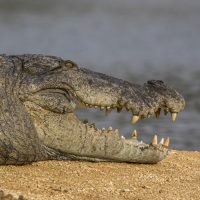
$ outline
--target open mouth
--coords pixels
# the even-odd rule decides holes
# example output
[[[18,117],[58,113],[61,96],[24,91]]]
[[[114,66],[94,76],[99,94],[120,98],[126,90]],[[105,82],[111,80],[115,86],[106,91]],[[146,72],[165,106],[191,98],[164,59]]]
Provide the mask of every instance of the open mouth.
[[[85,109],[94,109],[103,112],[105,115],[105,117],[109,116],[112,111],[117,111],[117,113],[120,113],[124,111],[128,112],[132,111],[124,107],[114,106],[116,105],[106,106],[93,105],[86,103],[82,101],[78,101],[76,108],[76,114],[78,114],[78,118],[82,121],[82,123],[91,128],[95,129],[95,131],[101,134],[112,134],[117,135],[123,140],[134,145],[142,148],[147,147],[145,148],[152,147],[156,148],[160,150],[168,148],[170,144],[170,137],[162,138],[158,142],[158,135],[154,135],[150,143],[148,144],[144,143],[143,141],[139,141],[137,136],[138,136],[137,130],[135,129],[131,132],[130,137],[131,138],[125,138],[124,134],[119,131],[119,129],[116,129],[111,126],[107,128],[97,128],[95,123],[92,122],[92,120],[89,122],[85,115],[87,111],[85,113]],[[179,113],[171,112],[170,112],[170,109],[166,107],[162,107],[164,108],[159,108],[153,113],[149,114],[146,116],[140,115],[142,116],[132,115],[130,122],[133,124],[135,124],[141,120],[152,117],[159,118],[162,111],[164,112],[164,115],[168,115],[166,114],[171,113],[171,118],[172,122],[176,122],[177,114]],[[84,116],[80,117],[79,116],[79,111],[81,110],[84,109]]]
[[[137,138],[137,131],[133,130],[131,134],[131,138],[125,138],[123,133],[122,133],[117,129],[110,127],[106,128],[98,128],[92,121],[88,122],[87,118],[87,114],[88,109],[98,109],[108,115],[113,111],[131,113],[130,122],[135,124],[141,119],[160,116],[162,110],[164,110],[164,114],[171,113],[171,118],[173,122],[176,120],[177,114],[183,110],[185,104],[184,100],[179,94],[172,90],[164,90],[165,95],[161,95],[153,90],[147,87],[145,88],[141,88],[136,97],[134,92],[131,96],[127,89],[125,95],[113,95],[114,88],[111,94],[107,93],[102,95],[102,92],[97,90],[92,94],[85,89],[86,93],[81,92],[78,90],[70,95],[64,90],[44,90],[29,97],[29,101],[26,107],[31,115],[40,140],[45,145],[54,149],[64,155],[70,156],[70,158],[84,160],[127,162],[142,163],[157,163],[166,157],[168,153],[168,149],[170,142],[169,136],[158,141],[158,136],[154,135],[150,143],[145,143]],[[82,117],[76,115],[79,109],[86,109],[86,114]],[[30,102],[39,106],[39,108],[35,108]]]

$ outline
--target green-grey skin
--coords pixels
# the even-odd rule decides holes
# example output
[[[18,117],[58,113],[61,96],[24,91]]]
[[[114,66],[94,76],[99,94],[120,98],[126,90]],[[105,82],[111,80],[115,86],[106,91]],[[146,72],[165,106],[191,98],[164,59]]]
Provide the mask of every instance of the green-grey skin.
[[[83,68],[79,68],[76,64],[71,61],[62,59],[57,57],[31,54],[14,56],[0,55],[0,153],[0,165],[6,165],[11,164],[18,165],[30,163],[36,161],[55,159],[66,159],[96,161],[132,162],[137,163],[157,163],[166,157],[168,150],[161,144],[155,145],[138,142],[137,139],[122,139],[117,130],[102,130],[95,127],[78,119],[74,112],[78,108],[82,107],[89,108],[93,107],[110,110],[116,108],[119,112],[124,109],[141,118],[146,118],[163,108],[173,113],[177,113],[183,110],[185,102],[182,96],[175,90],[169,87],[161,81],[149,81],[142,86]]]

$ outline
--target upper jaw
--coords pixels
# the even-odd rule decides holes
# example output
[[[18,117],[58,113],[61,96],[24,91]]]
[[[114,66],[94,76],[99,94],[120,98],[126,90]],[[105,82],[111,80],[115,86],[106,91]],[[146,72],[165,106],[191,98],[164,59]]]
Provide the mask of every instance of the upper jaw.
[[[164,87],[164,92],[157,86],[156,88],[150,81],[142,86],[136,85],[126,82],[126,87],[122,88],[120,87],[117,92],[113,91],[113,93],[108,93],[106,97],[110,101],[101,101],[102,97],[100,92],[100,95],[97,90],[97,95],[101,99],[99,100],[96,96],[92,97],[87,94],[85,99],[84,95],[80,97],[77,94],[77,107],[94,108],[99,108],[107,114],[109,114],[113,109],[117,109],[118,113],[124,109],[128,111],[132,112],[132,120],[131,120],[133,124],[137,122],[141,117],[141,119],[148,118],[154,115],[158,118],[163,108],[165,115],[169,112],[171,113],[172,121],[175,121],[177,114],[183,110],[185,106],[185,102],[183,97],[175,90],[168,87],[162,82],[162,87]],[[97,101],[90,101],[91,98],[95,99]],[[152,82],[157,83],[157,80]]]
[[[105,110],[115,109],[116,108],[119,110],[125,109],[132,112],[133,116],[137,116],[140,118],[146,118],[158,112],[162,108],[168,112],[177,113],[183,110],[185,105],[185,102],[182,96],[175,90],[164,84],[164,82],[157,80],[153,80],[149,81],[142,86],[135,84],[116,78],[82,68],[76,71],[78,77],[75,82],[76,84],[75,86],[72,80],[72,84],[76,95],[77,102],[87,107],[96,107],[105,108]]]

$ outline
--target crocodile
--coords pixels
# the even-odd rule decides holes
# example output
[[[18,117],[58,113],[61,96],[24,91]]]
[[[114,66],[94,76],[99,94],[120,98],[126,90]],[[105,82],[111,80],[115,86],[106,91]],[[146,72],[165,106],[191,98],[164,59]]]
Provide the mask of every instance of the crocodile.
[[[0,56],[0,161],[0,165],[19,165],[28,164],[36,161],[53,160],[58,160],[101,161],[139,163],[157,163],[162,160],[167,156],[169,149],[169,138],[163,139],[158,143],[156,134],[153,138],[151,143],[147,144],[137,140],[137,132],[133,131],[131,139],[124,138],[118,130],[111,127],[107,129],[99,129],[94,125],[78,118],[75,112],[79,109],[89,109],[93,108],[108,113],[115,109],[118,112],[124,111],[132,114],[131,122],[134,124],[141,119],[148,118],[152,116],[159,116],[162,108],[166,115],[169,111],[174,122],[178,113],[185,108],[185,101],[181,94],[160,80],[152,80],[148,81],[142,85],[135,84],[81,67],[71,60],[66,60],[59,57],[39,54],[9,55],[2,54]]]

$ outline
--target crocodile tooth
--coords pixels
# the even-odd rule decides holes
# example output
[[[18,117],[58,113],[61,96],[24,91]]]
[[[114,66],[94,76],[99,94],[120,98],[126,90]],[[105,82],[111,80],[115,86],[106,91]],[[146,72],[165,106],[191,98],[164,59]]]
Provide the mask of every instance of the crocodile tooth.
[[[167,137],[164,142],[163,146],[167,148],[169,146],[170,142],[170,141],[169,137]]]
[[[121,112],[123,108],[124,107],[117,107],[117,112]]]
[[[108,131],[112,131],[113,130],[111,126],[108,128]]]
[[[135,124],[139,119],[139,116],[135,115],[133,115],[132,118],[131,122],[133,123],[131,124]]]
[[[106,107],[108,111],[111,107],[109,106],[108,106]]]
[[[177,113],[171,113],[171,118],[174,123],[177,117]]]
[[[131,134],[131,138],[133,139],[137,139],[137,131],[135,129]]]
[[[120,138],[125,140],[125,137],[124,136],[120,136],[122,137]]]
[[[100,109],[103,110],[106,108],[103,106],[101,106]]]
[[[86,103],[85,105],[88,106],[90,105]]]
[[[99,107],[97,106],[93,106],[97,109]]]
[[[117,134],[119,134],[119,130],[117,129],[116,128],[114,132]]]
[[[107,129],[103,128],[102,127],[102,131],[105,131]]]
[[[156,118],[159,118],[161,111],[160,107],[155,113]]]
[[[154,135],[153,139],[152,139],[151,143],[153,146],[158,144],[157,140],[158,142],[157,135]]]
[[[164,142],[164,138],[162,138],[159,144],[162,144],[163,146]]]

